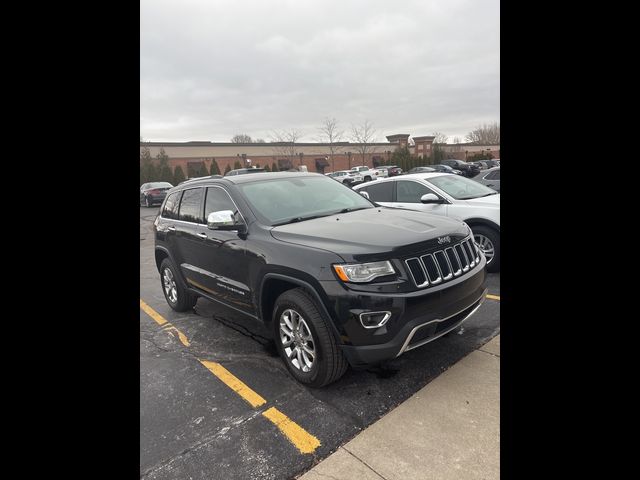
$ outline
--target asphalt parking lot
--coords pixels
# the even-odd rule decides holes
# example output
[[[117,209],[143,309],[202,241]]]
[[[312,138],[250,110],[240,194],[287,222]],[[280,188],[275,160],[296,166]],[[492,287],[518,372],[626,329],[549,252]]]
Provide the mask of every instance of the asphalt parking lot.
[[[428,383],[453,364],[494,337],[500,330],[499,310],[500,274],[488,274],[489,298],[465,325],[462,334],[449,335],[405,354],[383,366],[363,371],[350,370],[337,382],[321,389],[307,389],[290,376],[264,331],[255,322],[219,305],[200,299],[192,312],[180,314],[171,310],[164,299],[154,259],[152,223],[159,208],[140,207],[140,475],[146,479],[285,479],[297,477]]]

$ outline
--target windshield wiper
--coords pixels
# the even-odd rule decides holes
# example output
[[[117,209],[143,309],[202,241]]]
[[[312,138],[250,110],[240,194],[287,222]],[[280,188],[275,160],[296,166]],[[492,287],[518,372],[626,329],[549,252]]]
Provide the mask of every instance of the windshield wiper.
[[[294,217],[288,220],[276,223],[272,225],[273,227],[294,223],[301,222],[307,220],[324,217],[328,216],[330,215],[313,215],[311,216],[304,216]]]
[[[373,207],[358,207],[356,208],[345,208],[339,211],[338,213],[347,213],[359,210],[371,208]]]

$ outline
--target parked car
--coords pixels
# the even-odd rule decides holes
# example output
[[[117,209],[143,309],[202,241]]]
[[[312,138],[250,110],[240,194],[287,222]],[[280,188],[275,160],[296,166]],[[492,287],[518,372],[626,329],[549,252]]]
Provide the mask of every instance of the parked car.
[[[432,167],[436,172],[451,173],[459,175],[463,175],[463,172],[459,170],[451,168],[450,166],[442,164],[434,164],[436,165],[431,165],[431,169]]]
[[[178,313],[192,309],[199,296],[226,306],[264,325],[291,375],[301,383],[314,387],[324,386],[340,378],[349,366],[364,367],[398,356],[455,330],[481,306],[486,294],[486,259],[473,241],[470,228],[461,221],[417,212],[379,207],[362,196],[319,174],[283,172],[241,175],[197,181],[171,189],[154,223],[155,259],[163,293],[169,306]]]
[[[402,174],[403,172],[402,168],[401,168],[397,166],[387,166],[388,176],[388,177],[392,177],[397,176]]]
[[[487,259],[488,271],[497,272],[500,268],[500,194],[494,190],[466,177],[444,173],[421,173],[380,180],[376,183],[359,185],[353,189],[359,193],[366,192],[369,199],[383,206],[414,210],[462,219],[472,228],[476,242],[484,252]]]
[[[499,167],[500,165],[500,163],[499,159],[491,159],[489,160],[488,160],[483,161],[487,164],[488,168],[497,167],[495,166]]]
[[[150,182],[148,183],[144,183],[140,188],[140,205],[144,205],[147,207],[151,207],[155,204],[162,203],[168,190],[174,186],[170,183],[166,182]]]
[[[364,182],[372,181],[373,180],[377,180],[377,173],[376,171],[371,169],[370,170],[368,166],[358,166],[351,168],[351,171],[355,171],[361,174]]]
[[[488,164],[484,161],[477,161],[472,163],[478,166],[480,170],[485,170],[488,168]]]
[[[468,163],[461,160],[455,159],[446,159],[441,161],[442,164],[450,166],[450,167],[461,171],[465,177],[473,177],[478,174],[480,170],[479,166],[472,163]]]
[[[378,168],[377,166],[378,176],[380,178],[386,178],[389,176],[388,167],[384,166],[379,166]]]
[[[251,168],[246,168],[236,169],[232,170],[225,174],[225,176],[232,176],[246,174],[254,173],[265,172],[265,168],[249,167]]]
[[[363,182],[363,176],[358,172],[351,170],[346,170],[344,171],[339,171],[329,174],[330,177],[337,181],[349,186],[352,186]]]
[[[407,172],[407,174],[420,173],[428,172],[432,172],[437,171],[433,168],[424,166],[418,166],[420,167],[415,167],[411,169]]]
[[[500,192],[500,166],[489,169],[481,172],[475,177],[472,179],[488,187]]]

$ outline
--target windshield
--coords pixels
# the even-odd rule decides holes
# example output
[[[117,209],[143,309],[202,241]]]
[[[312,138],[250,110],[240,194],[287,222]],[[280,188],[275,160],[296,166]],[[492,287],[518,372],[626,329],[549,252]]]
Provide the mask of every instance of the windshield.
[[[466,200],[491,195],[499,193],[498,192],[475,181],[458,175],[443,175],[441,176],[425,178],[426,181],[434,185],[442,190],[452,197],[458,200]]]
[[[372,203],[361,195],[335,181],[325,177],[299,177],[294,178],[283,178],[253,182],[238,185],[253,211],[262,223],[273,226],[356,210],[375,207]]]

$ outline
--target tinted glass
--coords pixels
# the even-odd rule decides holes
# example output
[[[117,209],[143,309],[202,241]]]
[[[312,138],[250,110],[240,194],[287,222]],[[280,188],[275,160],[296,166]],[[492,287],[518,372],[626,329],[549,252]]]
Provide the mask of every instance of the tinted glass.
[[[169,219],[178,219],[178,208],[180,196],[182,192],[175,192],[169,195],[165,203],[161,217]]]
[[[367,187],[358,189],[358,192],[365,191],[369,194],[370,200],[377,202],[392,202],[393,182],[385,182],[381,183],[373,184],[367,186]]]
[[[202,203],[203,189],[200,188],[185,190],[180,203],[179,214],[179,220],[197,223],[203,223],[202,214]]]
[[[495,180],[499,180],[500,178],[500,170],[496,170],[496,171],[491,172],[485,177],[486,179]]]
[[[207,219],[210,213],[223,210],[230,210],[236,213],[236,208],[226,191],[221,188],[215,187],[206,188],[207,190],[205,205],[205,219]]]
[[[424,195],[430,193],[434,193],[431,189],[417,182],[409,181],[397,181],[397,202],[408,203],[421,203],[420,199]]]

